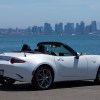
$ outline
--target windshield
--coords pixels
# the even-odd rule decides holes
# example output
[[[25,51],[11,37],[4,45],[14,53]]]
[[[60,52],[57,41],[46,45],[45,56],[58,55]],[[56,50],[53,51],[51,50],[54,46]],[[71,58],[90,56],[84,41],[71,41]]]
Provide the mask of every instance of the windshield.
[[[62,45],[60,44],[54,45],[56,44],[45,44],[44,47],[45,45],[46,52],[52,55],[59,56],[72,56],[73,54],[67,49]]]

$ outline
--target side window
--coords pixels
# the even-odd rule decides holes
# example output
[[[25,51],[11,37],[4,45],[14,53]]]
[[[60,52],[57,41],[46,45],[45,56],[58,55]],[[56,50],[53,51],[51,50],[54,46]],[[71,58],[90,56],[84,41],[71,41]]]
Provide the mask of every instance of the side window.
[[[58,56],[72,56],[73,54],[62,45],[48,45],[47,47],[48,51],[51,55]]]
[[[72,56],[72,53],[70,51],[63,47],[63,44],[59,49],[59,56]]]

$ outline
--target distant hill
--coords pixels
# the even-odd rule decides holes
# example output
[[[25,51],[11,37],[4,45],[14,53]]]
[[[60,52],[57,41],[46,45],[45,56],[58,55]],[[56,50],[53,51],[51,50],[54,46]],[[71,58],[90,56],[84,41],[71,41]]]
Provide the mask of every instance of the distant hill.
[[[97,29],[99,29],[100,31],[100,22],[97,22]]]

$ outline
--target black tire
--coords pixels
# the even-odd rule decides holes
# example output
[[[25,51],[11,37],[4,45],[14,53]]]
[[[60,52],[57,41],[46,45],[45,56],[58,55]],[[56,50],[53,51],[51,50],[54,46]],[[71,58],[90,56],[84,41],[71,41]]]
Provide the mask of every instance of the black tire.
[[[10,78],[2,78],[1,80],[0,78],[0,83],[4,86],[10,86],[14,84],[15,82],[15,80]]]
[[[93,81],[96,83],[100,83],[100,68],[99,67],[96,77],[97,78]]]
[[[45,90],[51,87],[52,84],[54,79],[54,75],[51,69],[47,67],[43,66],[39,68],[36,72],[34,76],[32,81],[32,85],[33,85],[35,89]]]

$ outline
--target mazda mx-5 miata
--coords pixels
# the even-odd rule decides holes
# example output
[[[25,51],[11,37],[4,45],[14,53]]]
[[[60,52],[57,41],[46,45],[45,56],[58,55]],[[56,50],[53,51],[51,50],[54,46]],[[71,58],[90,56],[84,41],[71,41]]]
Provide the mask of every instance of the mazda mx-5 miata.
[[[95,82],[99,82],[100,74],[100,56],[98,55],[89,55],[77,53],[77,52],[67,45],[63,43],[57,42],[42,42],[37,44],[37,48],[35,50],[31,50],[28,45],[24,45],[21,51],[12,52],[4,53],[0,54],[0,83],[3,85],[10,85],[14,84],[15,81],[23,82],[27,82],[32,83],[35,88],[44,90],[50,88],[51,85],[52,87],[52,83],[57,82],[64,81],[83,80],[94,80]]]

